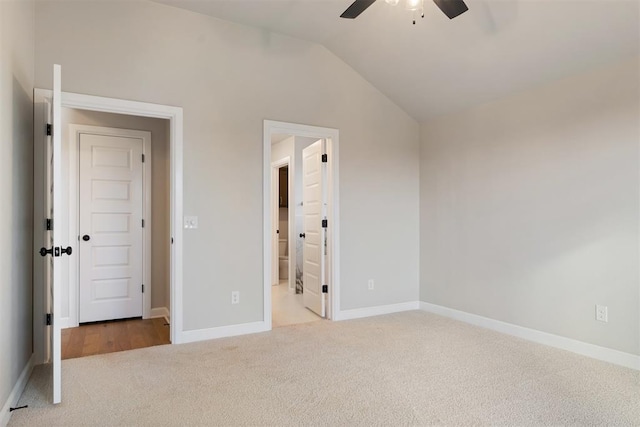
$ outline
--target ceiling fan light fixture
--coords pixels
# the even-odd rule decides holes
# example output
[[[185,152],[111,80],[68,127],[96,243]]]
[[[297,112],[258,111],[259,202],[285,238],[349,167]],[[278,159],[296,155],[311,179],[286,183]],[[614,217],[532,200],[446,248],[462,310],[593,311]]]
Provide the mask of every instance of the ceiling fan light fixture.
[[[469,9],[463,0],[432,0],[442,12],[451,20]],[[355,0],[340,16],[341,18],[354,19],[372,5],[377,0]],[[417,14],[424,18],[424,0],[405,0],[405,9],[412,12],[413,16],[413,24],[415,24]],[[385,0],[386,3],[394,6],[399,4],[399,0]]]

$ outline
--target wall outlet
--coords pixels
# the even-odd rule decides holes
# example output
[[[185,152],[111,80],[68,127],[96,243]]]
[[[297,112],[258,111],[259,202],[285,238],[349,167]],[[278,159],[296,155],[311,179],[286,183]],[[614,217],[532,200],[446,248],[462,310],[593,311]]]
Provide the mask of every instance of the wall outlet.
[[[374,281],[373,279],[369,279],[368,282],[368,290],[374,290]]]
[[[600,305],[596,305],[596,320],[604,322],[608,322],[608,307],[606,306]]]
[[[231,296],[231,303],[234,304],[239,304],[239,291],[232,291]]]

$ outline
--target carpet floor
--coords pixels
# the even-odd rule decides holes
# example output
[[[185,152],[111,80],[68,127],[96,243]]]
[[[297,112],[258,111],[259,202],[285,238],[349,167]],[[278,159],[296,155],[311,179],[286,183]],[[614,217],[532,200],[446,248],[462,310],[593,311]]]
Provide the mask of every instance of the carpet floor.
[[[478,425],[640,425],[640,372],[620,367],[420,311],[415,311],[350,321],[336,322],[322,321],[278,328],[265,333],[180,345],[166,345],[63,361],[63,402],[55,406],[49,404],[50,374],[46,366],[36,367],[19,402],[30,407],[13,412],[9,426],[74,425],[279,425]]]

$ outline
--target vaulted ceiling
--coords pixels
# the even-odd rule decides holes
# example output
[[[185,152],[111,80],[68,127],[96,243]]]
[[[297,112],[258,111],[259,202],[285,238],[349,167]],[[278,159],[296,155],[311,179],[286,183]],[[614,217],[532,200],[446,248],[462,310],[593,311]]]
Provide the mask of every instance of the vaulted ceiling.
[[[412,13],[404,9],[404,0],[397,7],[378,0],[355,20],[340,19],[340,15],[353,0],[155,0],[161,3],[319,43],[343,60],[413,117],[421,121],[442,114],[466,108],[581,71],[640,54],[640,2],[632,0],[465,0],[470,10],[451,21],[429,0],[425,0],[425,17],[412,26]]]

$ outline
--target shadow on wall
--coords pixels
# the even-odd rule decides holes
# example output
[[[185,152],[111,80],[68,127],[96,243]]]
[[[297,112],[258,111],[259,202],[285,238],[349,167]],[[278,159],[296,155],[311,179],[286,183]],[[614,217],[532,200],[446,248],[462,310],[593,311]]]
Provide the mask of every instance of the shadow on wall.
[[[33,250],[33,124],[33,101],[31,96],[14,76],[12,88],[13,116],[12,155],[12,182],[11,190],[12,228],[14,235],[9,243],[13,249],[11,263],[12,267],[11,284],[25,284],[13,292],[22,294],[19,301],[14,300],[12,304],[20,304],[24,310],[20,312],[20,317],[18,321],[23,331],[28,331],[28,336],[24,338],[30,343],[33,322],[32,309],[32,292]],[[25,116],[32,120],[24,120]]]

